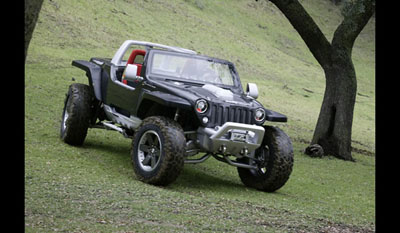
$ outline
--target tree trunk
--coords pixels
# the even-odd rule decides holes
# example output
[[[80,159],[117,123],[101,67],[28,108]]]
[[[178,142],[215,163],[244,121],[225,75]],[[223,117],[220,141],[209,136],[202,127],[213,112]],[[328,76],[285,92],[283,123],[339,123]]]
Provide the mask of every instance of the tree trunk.
[[[27,52],[29,45],[36,23],[41,7],[44,0],[25,0],[25,37],[25,56],[24,61],[26,60]]]
[[[353,161],[351,154],[351,136],[353,113],[357,89],[356,74],[351,59],[348,55],[343,55],[344,51],[338,51],[332,50],[332,60],[336,60],[331,67],[327,67],[325,70],[326,84],[324,97],[319,116],[311,144],[320,144],[324,150],[325,154],[329,154],[345,160]],[[338,57],[337,53],[341,54],[340,58],[334,58]]]
[[[343,21],[336,30],[331,44],[329,43],[324,35],[316,24],[299,2],[298,0],[269,0],[279,8],[302,38],[313,55],[324,70],[325,74],[326,82],[324,97],[319,116],[311,144],[320,144],[326,154],[330,154],[342,159],[347,160],[354,161],[351,154],[351,134],[354,108],[357,90],[357,83],[355,70],[352,62],[351,55],[354,42],[357,37],[375,11],[375,0],[358,0],[354,2],[350,10],[347,11]]]

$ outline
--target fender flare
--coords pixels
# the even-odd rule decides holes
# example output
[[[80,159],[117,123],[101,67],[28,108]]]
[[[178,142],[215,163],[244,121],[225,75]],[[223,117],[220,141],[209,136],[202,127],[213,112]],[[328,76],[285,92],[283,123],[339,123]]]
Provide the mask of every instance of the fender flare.
[[[267,121],[276,122],[287,122],[287,116],[277,112],[264,108],[266,116],[267,117],[265,117]]]
[[[72,65],[86,71],[86,76],[88,77],[89,83],[90,86],[93,87],[94,93],[97,100],[102,101],[101,88],[101,67],[98,65],[88,61],[82,60],[72,60]]]

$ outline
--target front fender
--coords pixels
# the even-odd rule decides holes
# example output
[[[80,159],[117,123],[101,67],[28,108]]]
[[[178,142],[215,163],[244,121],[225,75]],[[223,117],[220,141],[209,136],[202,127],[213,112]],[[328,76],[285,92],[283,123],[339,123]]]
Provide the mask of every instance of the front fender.
[[[287,117],[284,115],[280,113],[264,108],[266,116],[265,118],[267,121],[276,122],[287,122]]]

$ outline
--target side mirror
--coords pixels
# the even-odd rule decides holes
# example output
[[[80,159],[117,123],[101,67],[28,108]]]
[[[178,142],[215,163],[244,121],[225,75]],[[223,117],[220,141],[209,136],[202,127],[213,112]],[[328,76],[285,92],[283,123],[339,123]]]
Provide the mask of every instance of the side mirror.
[[[137,76],[137,72],[138,66],[133,64],[128,64],[122,76],[123,81],[124,79],[128,81],[136,81],[136,82],[141,80],[141,77]]]
[[[259,98],[258,97],[258,88],[256,84],[254,83],[248,83],[246,89],[246,91],[247,95],[255,99]]]

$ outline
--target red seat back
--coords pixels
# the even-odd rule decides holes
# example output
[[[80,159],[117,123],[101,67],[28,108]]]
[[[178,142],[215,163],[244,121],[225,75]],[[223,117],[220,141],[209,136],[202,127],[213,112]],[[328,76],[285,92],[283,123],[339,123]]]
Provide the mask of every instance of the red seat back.
[[[142,64],[134,63],[134,61],[137,55],[140,55],[145,56],[146,52],[147,51],[143,50],[135,49],[137,50],[133,50],[130,55],[127,62],[127,66],[129,64],[133,64],[137,65],[137,76],[140,76],[142,67]],[[127,80],[123,79],[125,80],[122,80],[124,84],[127,84]]]
[[[135,49],[137,50],[133,50],[129,57],[128,62],[127,60],[127,64],[134,64],[134,61],[137,55],[140,55],[145,56],[146,52],[147,51],[143,50]]]

